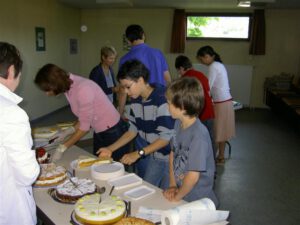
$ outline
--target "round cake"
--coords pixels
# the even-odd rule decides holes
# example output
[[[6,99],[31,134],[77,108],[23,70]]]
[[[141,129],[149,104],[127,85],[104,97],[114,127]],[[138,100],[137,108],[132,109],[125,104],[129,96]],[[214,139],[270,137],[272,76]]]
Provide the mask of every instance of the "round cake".
[[[124,201],[117,196],[107,196],[107,198],[100,201],[101,195],[98,193],[90,195],[86,195],[78,200],[75,205],[75,216],[78,221],[83,224],[88,225],[104,225],[113,224],[122,219],[125,214],[126,208]]]
[[[154,223],[148,220],[138,218],[134,217],[127,217],[122,219],[113,225],[155,225]]]
[[[40,174],[35,183],[34,182],[34,186],[38,186],[42,187],[53,186],[61,183],[66,179],[67,175],[66,170],[65,168],[61,166],[57,166],[53,163],[48,163],[50,164],[40,164],[41,170]]]
[[[76,177],[70,178],[72,180],[71,181],[68,179],[63,182],[65,183],[59,184],[56,188],[56,195],[59,199],[64,201],[67,202],[72,202],[76,201],[83,196],[87,194],[91,194],[95,193],[96,189],[96,184],[92,181],[88,179],[80,179]]]

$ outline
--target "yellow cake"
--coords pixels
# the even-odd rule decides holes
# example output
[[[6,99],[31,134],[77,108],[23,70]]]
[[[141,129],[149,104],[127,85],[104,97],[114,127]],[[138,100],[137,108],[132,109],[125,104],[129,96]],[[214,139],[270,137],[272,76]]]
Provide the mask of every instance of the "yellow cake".
[[[93,157],[80,156],[78,160],[78,162],[77,167],[80,168],[88,167],[94,164],[95,163],[111,163],[112,161],[113,160],[109,157],[91,158]]]
[[[75,207],[75,216],[78,221],[83,224],[88,225],[106,225],[113,224],[117,222],[124,217],[126,209],[125,202],[117,196],[108,196],[104,199],[101,199],[100,204],[99,202],[101,195],[98,193],[90,195],[87,195],[81,198],[76,202]]]

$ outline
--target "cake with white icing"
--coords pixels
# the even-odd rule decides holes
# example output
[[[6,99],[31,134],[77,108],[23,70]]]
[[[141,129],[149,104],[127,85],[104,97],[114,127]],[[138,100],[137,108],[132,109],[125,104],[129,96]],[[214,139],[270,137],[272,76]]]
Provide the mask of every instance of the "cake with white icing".
[[[61,166],[57,166],[53,163],[48,163],[50,164],[40,164],[41,170],[39,171],[41,171],[39,176],[34,184],[34,186],[40,186],[42,187],[53,186],[61,183],[66,179],[67,175],[66,170],[65,168]]]
[[[87,194],[91,194],[95,193],[96,189],[96,185],[92,180],[88,179],[80,179],[76,177],[74,177],[64,181],[64,183],[60,184],[56,187],[56,196],[60,199],[64,201],[71,202],[77,201],[78,199]]]
[[[125,214],[126,208],[124,201],[117,196],[107,196],[107,198],[99,200],[102,196],[98,193],[90,195],[87,195],[81,198],[76,202],[75,207],[75,216],[77,220],[81,223],[87,225],[98,224],[104,225],[113,224],[123,218]]]

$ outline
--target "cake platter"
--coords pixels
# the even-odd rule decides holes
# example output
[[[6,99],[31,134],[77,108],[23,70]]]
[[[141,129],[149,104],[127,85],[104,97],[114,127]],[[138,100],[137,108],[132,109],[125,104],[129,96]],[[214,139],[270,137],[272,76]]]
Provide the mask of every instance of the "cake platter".
[[[69,204],[74,204],[77,202],[75,201],[67,201],[63,199],[60,199],[56,194],[56,188],[51,188],[48,190],[48,194],[56,201],[60,203]]]

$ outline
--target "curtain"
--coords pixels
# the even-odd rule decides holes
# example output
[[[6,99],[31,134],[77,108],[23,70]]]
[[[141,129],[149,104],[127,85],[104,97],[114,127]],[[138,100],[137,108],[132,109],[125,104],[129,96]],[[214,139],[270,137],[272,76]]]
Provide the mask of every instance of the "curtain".
[[[186,19],[185,10],[179,9],[175,9],[174,13],[173,22],[172,32],[171,41],[171,45],[170,52],[173,53],[184,53],[185,48],[186,34]]]
[[[263,8],[258,10],[254,10],[253,19],[251,26],[250,46],[249,53],[249,54],[254,55],[265,55],[265,17]]]

